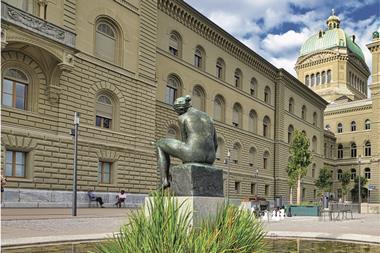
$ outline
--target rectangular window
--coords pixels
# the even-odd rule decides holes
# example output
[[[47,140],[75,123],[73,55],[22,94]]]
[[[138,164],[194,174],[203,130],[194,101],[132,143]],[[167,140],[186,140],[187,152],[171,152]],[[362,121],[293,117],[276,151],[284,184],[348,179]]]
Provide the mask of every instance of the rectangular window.
[[[251,190],[250,188],[251,195],[256,195],[256,184],[255,183],[251,183]]]
[[[240,193],[240,182],[235,182],[235,191],[236,193]]]
[[[99,161],[98,168],[98,181],[99,183],[110,184],[111,182],[111,171],[112,163],[110,162]]]
[[[3,105],[16,108],[25,110],[26,108],[27,86],[26,84],[20,83],[16,81],[5,79],[3,79],[3,84],[2,97]]]
[[[269,188],[270,186],[269,185],[265,185],[265,196],[268,196],[269,194]]]
[[[5,176],[12,177],[18,177],[25,178],[26,172],[26,154],[25,152],[17,151],[6,151],[5,172]]]
[[[170,86],[166,86],[166,90],[165,103],[172,105],[173,105],[177,95],[177,89],[174,88]]]
[[[218,79],[222,79],[222,69],[223,71],[222,66],[218,65],[217,65],[216,64],[217,77]]]
[[[110,129],[111,128],[111,124],[112,120],[111,119],[100,116],[96,116],[96,126],[98,127]]]
[[[263,168],[266,169],[267,169],[268,165],[268,160],[265,156],[263,159]]]
[[[175,48],[171,46],[169,46],[169,51],[172,55],[177,56],[178,56],[178,52],[177,48]]]

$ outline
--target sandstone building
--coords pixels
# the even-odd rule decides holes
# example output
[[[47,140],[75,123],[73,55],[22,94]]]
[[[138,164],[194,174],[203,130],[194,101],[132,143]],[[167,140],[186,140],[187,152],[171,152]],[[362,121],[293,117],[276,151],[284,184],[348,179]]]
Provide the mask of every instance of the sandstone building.
[[[302,183],[304,200],[319,200],[314,183],[320,169],[327,163],[336,171],[341,167],[334,154],[326,158],[326,143],[334,148],[339,141],[339,135],[325,130],[324,112],[333,114],[337,110],[326,102],[336,99],[335,95],[324,99],[317,95],[318,90],[303,84],[304,76],[298,80],[282,69],[278,69],[181,0],[142,1],[138,0],[93,0],[90,5],[84,0],[25,1],[19,0],[2,1],[2,31],[1,35],[2,55],[2,138],[1,167],[8,180],[5,202],[11,202],[10,206],[26,202],[43,206],[65,204],[71,195],[73,167],[73,139],[70,135],[74,112],[81,112],[80,126],[78,168],[78,189],[83,192],[92,189],[104,195],[106,201],[122,188],[138,199],[157,187],[159,183],[155,154],[151,141],[167,136],[180,138],[175,114],[171,106],[176,97],[187,94],[192,95],[193,106],[213,116],[217,130],[219,147],[216,166],[231,171],[230,185],[224,187],[233,198],[239,199],[256,195],[272,200],[279,195],[286,201],[290,198],[286,170],[289,153],[289,142],[295,129],[304,130],[310,140],[314,160]],[[344,87],[350,91],[344,94],[350,100],[364,99],[366,91]],[[355,69],[349,70],[366,84],[369,73],[365,66]],[[372,153],[379,155],[380,143],[371,137]],[[380,128],[379,119],[371,116],[371,133]],[[375,179],[379,169],[379,162],[374,160],[370,175]],[[378,58],[378,42],[374,41],[372,47]],[[373,77],[372,93],[379,81]],[[330,72],[331,84],[335,81],[334,72]],[[230,161],[226,164],[228,150],[230,150]],[[373,99],[372,108],[380,106]],[[335,123],[329,118],[330,126]]]

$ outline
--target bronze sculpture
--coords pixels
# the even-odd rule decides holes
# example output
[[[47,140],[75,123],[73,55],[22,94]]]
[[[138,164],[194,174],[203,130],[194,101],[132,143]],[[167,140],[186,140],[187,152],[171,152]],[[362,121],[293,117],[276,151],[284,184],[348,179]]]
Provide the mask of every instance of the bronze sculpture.
[[[207,114],[192,107],[191,102],[191,97],[188,95],[176,99],[173,106],[179,116],[178,119],[182,141],[176,139],[164,138],[159,140],[155,143],[158,155],[158,166],[161,172],[162,184],[162,189],[170,187],[170,177],[169,173],[170,163],[170,156],[171,156],[181,159],[184,164],[193,163],[208,165],[212,165],[215,160],[215,155],[217,148],[217,140],[216,133],[212,119]]]

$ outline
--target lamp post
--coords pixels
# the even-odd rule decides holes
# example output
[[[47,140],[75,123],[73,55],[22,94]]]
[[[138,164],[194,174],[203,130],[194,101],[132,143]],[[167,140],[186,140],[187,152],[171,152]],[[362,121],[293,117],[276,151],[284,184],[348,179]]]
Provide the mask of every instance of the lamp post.
[[[230,159],[231,155],[230,150],[229,148],[227,151],[227,159],[228,157],[227,162],[228,167],[227,174],[227,193],[226,191],[227,197],[227,204],[229,201],[229,187],[230,171]]]
[[[256,180],[256,184],[255,195],[258,196],[258,176],[259,170],[260,169],[256,168],[256,176],[255,174]]]
[[[361,176],[360,178],[361,172],[361,155],[359,155],[358,162],[359,166],[359,170],[358,174],[359,172],[358,183],[358,195],[359,193],[358,200],[358,205],[359,203],[358,212],[360,215],[361,211]]]
[[[73,172],[73,191],[72,210],[72,216],[77,216],[77,153],[78,133],[80,117],[80,113],[79,112],[75,112],[74,117],[74,129],[72,129],[71,135],[75,136],[74,137],[74,153]]]

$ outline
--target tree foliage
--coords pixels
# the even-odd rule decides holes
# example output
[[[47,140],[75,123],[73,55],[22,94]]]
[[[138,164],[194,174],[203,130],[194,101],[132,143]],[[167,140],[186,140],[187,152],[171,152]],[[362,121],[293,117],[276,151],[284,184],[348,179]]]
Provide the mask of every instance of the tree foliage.
[[[319,191],[322,193],[326,192],[330,192],[333,182],[332,177],[332,173],[330,169],[326,167],[323,167],[320,171],[318,178],[315,181],[315,186],[318,187]]]
[[[310,143],[308,139],[304,133],[297,130],[295,130],[293,139],[290,148],[290,154],[291,154],[287,170],[289,181],[290,182],[296,181],[299,177],[304,177],[307,173],[308,166],[311,164],[311,153],[309,149]]]
[[[343,172],[340,179],[338,180],[341,182],[342,190],[343,195],[346,196],[348,191],[348,185],[349,185],[351,180],[351,176],[350,172],[346,171],[344,172]]]
[[[364,177],[360,177],[361,182],[361,195],[362,199],[365,198],[367,198],[368,194],[368,189],[364,186],[367,184],[368,180],[368,179]],[[354,195],[354,201],[358,201],[358,197],[359,181],[359,177],[356,177],[355,179],[355,183],[353,189],[351,191],[353,197]]]

